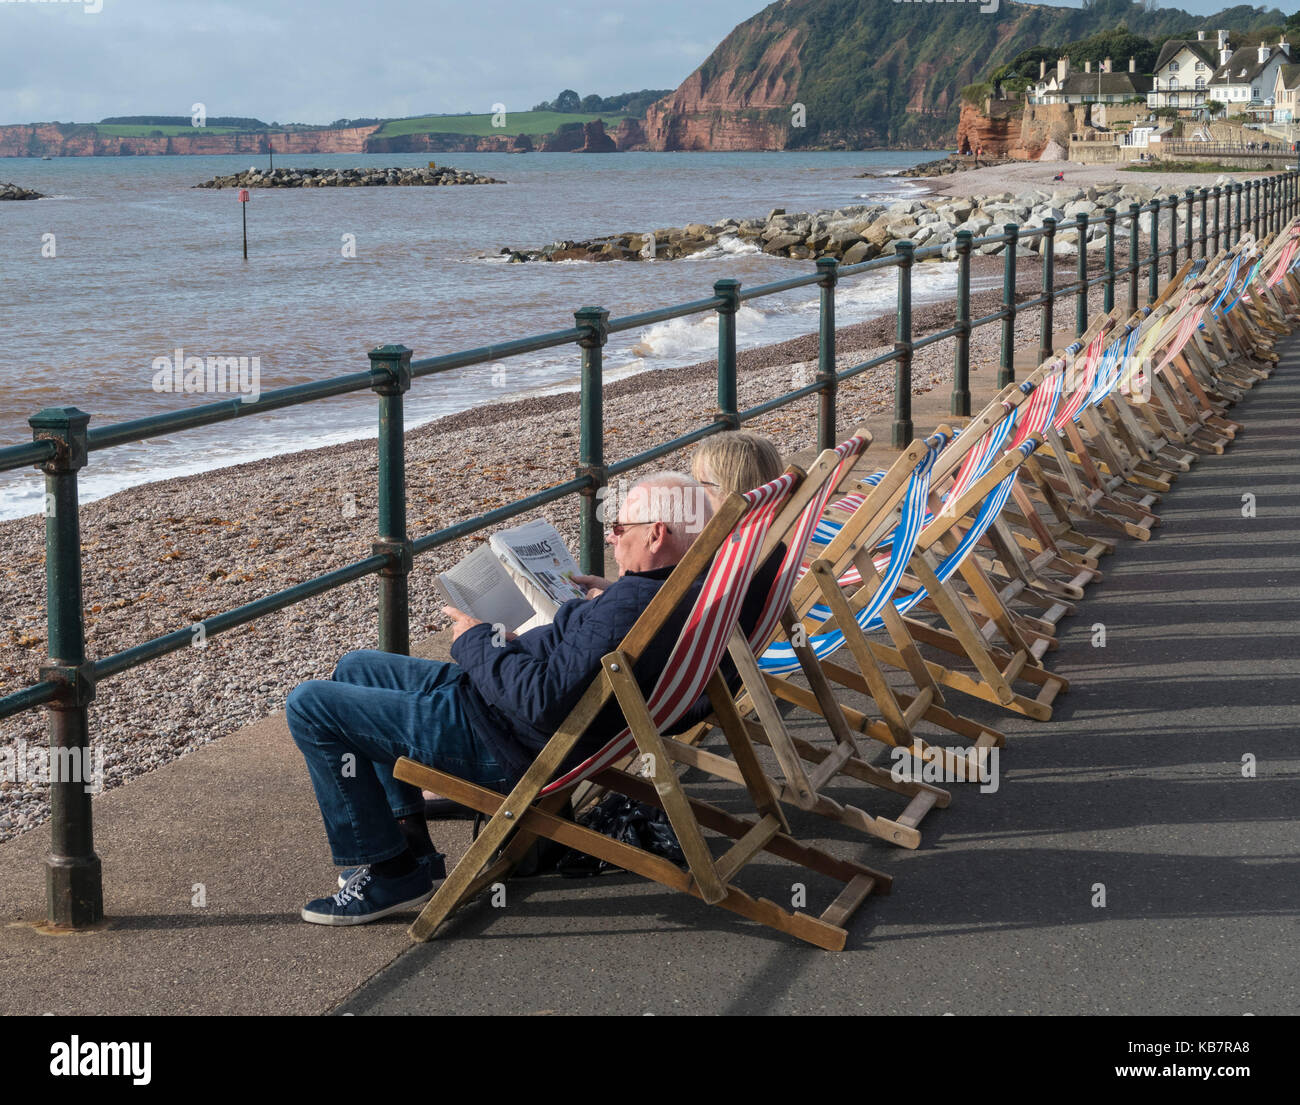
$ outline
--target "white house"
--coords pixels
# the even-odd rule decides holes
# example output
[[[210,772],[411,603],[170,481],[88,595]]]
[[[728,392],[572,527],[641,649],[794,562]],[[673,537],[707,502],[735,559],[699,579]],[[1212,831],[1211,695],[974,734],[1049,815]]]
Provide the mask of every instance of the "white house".
[[[1273,121],[1281,123],[1291,123],[1300,122],[1300,64],[1285,64],[1278,68],[1272,93],[1274,104]]]
[[[1170,39],[1163,45],[1153,74],[1154,86],[1147,96],[1148,107],[1156,108],[1192,108],[1202,106],[1208,98],[1213,98],[1208,91],[1210,81],[1218,67],[1228,62],[1231,54],[1227,30],[1218,30],[1215,49],[1205,38],[1206,31],[1198,31],[1196,40]]]
[[[1029,93],[1030,103],[1051,104],[1121,103],[1147,95],[1151,87],[1151,77],[1137,73],[1135,58],[1129,57],[1127,72],[1114,72],[1110,58],[1104,59],[1094,72],[1091,61],[1085,61],[1083,71],[1071,71],[1069,58],[1063,57],[1058,60],[1055,72],[1048,77],[1045,61],[1040,63],[1040,78]]]
[[[1217,68],[1209,83],[1210,98],[1226,104],[1230,113],[1252,108],[1271,107],[1278,73],[1281,68],[1292,63],[1292,47],[1283,36],[1276,45],[1263,44],[1237,49]]]

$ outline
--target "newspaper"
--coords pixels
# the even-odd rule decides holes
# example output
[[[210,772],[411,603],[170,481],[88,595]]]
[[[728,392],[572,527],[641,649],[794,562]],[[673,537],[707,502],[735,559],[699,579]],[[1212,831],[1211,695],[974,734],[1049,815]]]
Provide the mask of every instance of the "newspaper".
[[[439,574],[439,581],[451,605],[487,623],[504,625],[509,631],[523,631],[551,622],[560,605],[571,599],[585,597],[585,591],[570,578],[581,571],[557,530],[543,519],[498,533],[449,571]]]
[[[540,519],[492,535],[489,541],[492,550],[505,566],[537,613],[552,616],[561,604],[572,599],[585,597],[586,591],[572,580],[572,575],[580,573],[580,569],[557,530],[547,521]]]

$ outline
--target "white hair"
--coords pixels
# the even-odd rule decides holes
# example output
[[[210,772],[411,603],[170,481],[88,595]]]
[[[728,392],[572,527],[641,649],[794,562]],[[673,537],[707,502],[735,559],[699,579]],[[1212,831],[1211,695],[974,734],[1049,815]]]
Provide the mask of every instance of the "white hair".
[[[632,486],[626,497],[626,522],[664,522],[671,531],[669,542],[678,552],[683,554],[713,514],[713,507],[703,486],[690,476],[677,471],[662,471],[645,477]]]

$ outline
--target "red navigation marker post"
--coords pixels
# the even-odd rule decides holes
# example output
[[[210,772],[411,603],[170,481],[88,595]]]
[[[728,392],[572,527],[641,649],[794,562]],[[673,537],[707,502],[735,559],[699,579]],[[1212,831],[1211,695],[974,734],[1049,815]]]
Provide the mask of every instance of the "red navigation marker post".
[[[243,256],[246,261],[248,257],[247,234],[247,221],[246,217],[247,205],[250,199],[250,195],[248,189],[239,189],[238,200],[241,206],[241,211],[243,214]]]

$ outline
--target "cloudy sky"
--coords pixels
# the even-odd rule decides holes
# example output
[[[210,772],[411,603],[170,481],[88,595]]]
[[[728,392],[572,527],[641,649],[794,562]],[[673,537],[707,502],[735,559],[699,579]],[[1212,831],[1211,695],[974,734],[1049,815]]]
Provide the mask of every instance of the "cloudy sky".
[[[138,114],[189,115],[192,103],[203,102],[209,115],[255,116],[266,121],[325,123],[341,117],[389,117],[438,112],[488,112],[499,101],[510,111],[524,110],[570,86],[582,94],[676,87],[732,28],[764,6],[760,0],[313,0],[0,0],[0,123],[97,121],[107,116]],[[1208,14],[1225,6],[1221,0],[1182,0],[1182,9]]]

